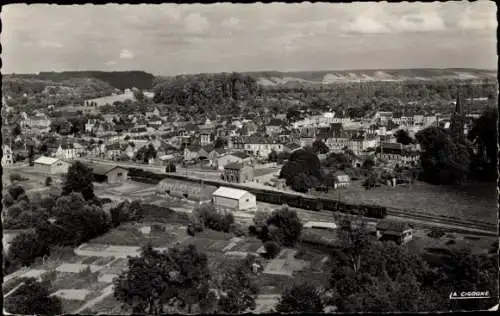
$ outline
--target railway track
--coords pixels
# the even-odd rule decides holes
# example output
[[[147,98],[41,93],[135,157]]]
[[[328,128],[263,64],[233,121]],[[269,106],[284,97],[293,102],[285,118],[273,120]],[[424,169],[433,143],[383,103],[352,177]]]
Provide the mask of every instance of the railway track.
[[[460,227],[464,232],[468,230],[480,230],[488,233],[491,235],[498,235],[498,225],[490,223],[479,221],[473,219],[467,220],[447,216],[430,214],[415,210],[405,210],[388,207],[387,210],[387,215],[391,216],[416,220],[426,222],[417,224],[420,227],[434,227],[440,225],[447,225]],[[253,193],[257,190],[270,192],[271,191],[276,194],[280,194],[288,196],[293,196],[297,198],[312,199],[322,198],[314,195],[286,191],[250,187],[246,186],[243,184],[227,183],[221,180],[205,179],[190,176],[174,175],[165,175],[165,177],[194,182],[204,181],[206,184],[210,184],[218,186],[222,185],[247,190]],[[308,213],[325,214],[331,213],[333,212],[324,210],[319,212],[307,210]],[[333,198],[328,200],[328,202],[333,202],[337,200]],[[261,201],[269,204],[275,204],[269,201]]]
[[[431,224],[431,223],[457,226],[465,228],[481,230],[486,232],[490,232],[496,234],[498,233],[498,226],[494,224],[490,223],[481,222],[473,220],[471,221],[466,221],[459,219],[455,218],[438,216],[426,214],[418,213],[413,213],[410,211],[396,210],[392,209],[387,211],[388,215],[407,218],[422,221],[428,222],[428,225],[422,224],[419,226],[436,226]]]

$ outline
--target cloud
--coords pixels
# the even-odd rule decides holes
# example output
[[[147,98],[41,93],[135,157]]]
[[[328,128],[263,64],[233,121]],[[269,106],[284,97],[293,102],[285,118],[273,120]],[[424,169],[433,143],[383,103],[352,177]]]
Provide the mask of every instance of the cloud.
[[[54,6],[41,4],[29,5],[9,5],[1,8],[2,29],[1,33],[3,72],[34,72],[55,69],[96,69],[113,65],[117,68],[133,67],[158,74],[175,74],[183,72],[250,70],[257,69],[284,69],[291,67],[298,69],[328,68],[429,66],[444,67],[476,64],[478,68],[490,68],[489,64],[497,64],[496,45],[496,8],[493,2],[480,1],[472,3],[459,2],[431,3],[346,3],[342,4],[314,3],[285,4],[281,3],[240,5],[232,3],[179,5],[173,4],[152,5]],[[129,58],[128,63],[122,63],[122,58]],[[438,43],[454,43],[446,47]]]
[[[122,59],[133,59],[134,57],[134,55],[130,50],[126,49],[122,49],[119,56],[121,60]]]
[[[481,7],[468,7],[462,14],[458,21],[458,25],[461,29],[466,30],[478,30],[497,29],[498,23],[496,17],[496,7],[491,7],[483,6]]]
[[[174,5],[169,5],[161,6],[160,8],[160,12],[164,13],[165,15],[174,21],[178,22],[179,21],[181,20],[181,11],[179,7],[177,5],[173,4]]]
[[[61,43],[52,41],[43,40],[39,40],[38,43],[38,45],[44,48],[61,48],[64,46]]]
[[[360,16],[355,19],[344,24],[341,29],[346,33],[363,34],[377,34],[390,33],[391,30],[384,24],[374,19],[369,17]]]
[[[210,23],[206,17],[200,15],[200,13],[195,12],[191,12],[184,20],[185,28],[187,32],[195,34],[200,34],[205,32],[210,27]]]
[[[240,20],[238,18],[232,17],[231,18],[224,20],[221,24],[222,26],[230,29],[234,29],[238,28],[240,24]]]

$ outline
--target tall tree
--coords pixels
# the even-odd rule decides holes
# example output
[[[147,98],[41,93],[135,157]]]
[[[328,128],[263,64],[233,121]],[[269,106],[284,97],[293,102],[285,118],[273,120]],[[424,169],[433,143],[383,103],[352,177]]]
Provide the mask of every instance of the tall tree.
[[[321,140],[317,139],[319,140],[315,140],[312,145],[312,149],[315,154],[325,154],[329,152],[330,150],[328,146]]]
[[[129,269],[121,274],[114,282],[115,286],[115,297],[119,300],[132,307],[133,313],[144,313],[157,315],[163,313],[163,305],[167,304],[176,307],[179,312],[186,306],[188,314],[192,312],[194,304],[202,308],[200,304],[209,292],[208,281],[210,277],[206,255],[197,251],[193,245],[185,248],[172,248],[165,252],[158,252],[149,245],[144,247],[139,257],[129,259]]]
[[[402,129],[396,131],[395,135],[396,139],[397,142],[404,145],[408,145],[412,143],[413,141],[413,140],[406,130]]]
[[[252,266],[253,260],[248,258],[241,261],[239,265],[234,268],[227,270],[224,274],[220,289],[223,294],[219,300],[218,306],[220,311],[231,314],[238,314],[246,311],[255,309],[256,305],[255,301],[258,293],[258,288],[252,275]]]
[[[322,299],[322,294],[315,285],[307,283],[295,284],[283,291],[275,310],[280,313],[321,313],[324,311],[324,307]]]
[[[25,233],[22,233],[14,238],[10,245],[9,250],[9,258],[12,262],[16,262],[24,266],[29,266],[34,262],[35,258],[40,257],[44,255],[49,253],[49,245],[45,241],[40,239],[37,233],[33,232],[29,232]]]
[[[57,297],[49,296],[49,284],[37,282],[34,278],[24,279],[24,284],[19,287],[15,292],[5,299],[4,304],[4,310],[10,313],[21,315],[55,315],[62,314],[62,309],[61,302]]]
[[[430,127],[418,132],[415,136],[422,149],[420,158],[423,171],[422,175],[425,180],[431,183],[438,184],[459,184],[465,181],[468,176],[470,164],[470,159],[469,148],[467,144],[457,143],[446,130],[436,127]]]
[[[77,192],[81,193],[86,200],[91,200],[95,199],[93,183],[93,179],[92,170],[85,165],[81,161],[76,161],[69,167],[68,172],[65,177],[65,181],[63,187],[63,195],[67,195],[73,192]]]
[[[288,247],[294,246],[300,238],[302,230],[302,224],[298,216],[296,211],[291,210],[287,207],[283,207],[273,212],[266,222],[268,228],[269,234],[269,238],[275,241],[281,245]]]

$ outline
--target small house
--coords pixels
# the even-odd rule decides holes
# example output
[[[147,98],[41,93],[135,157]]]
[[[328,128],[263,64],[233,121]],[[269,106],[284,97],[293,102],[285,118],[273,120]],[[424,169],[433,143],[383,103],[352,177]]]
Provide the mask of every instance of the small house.
[[[34,167],[37,172],[39,172],[47,174],[56,174],[67,173],[69,168],[69,163],[66,162],[57,158],[43,156],[34,161]]]
[[[333,174],[333,185],[334,189],[345,188],[349,187],[350,183],[350,178],[348,174],[338,172]]]
[[[12,165],[14,161],[13,158],[13,152],[9,145],[3,145],[2,148],[2,156],[1,163],[2,167],[8,166]]]
[[[224,181],[230,182],[243,183],[248,181],[252,181],[254,177],[254,170],[251,166],[240,163],[234,162],[236,163],[230,163],[224,166],[224,169],[221,176]]]
[[[214,206],[219,209],[230,210],[235,210],[239,211],[256,209],[256,197],[252,194],[247,191],[243,190],[225,187],[220,187],[212,194]]]
[[[377,239],[382,240],[390,240],[395,242],[398,244],[405,244],[412,240],[412,236],[413,230],[407,222],[393,221],[394,220],[383,219],[377,224],[376,229]]]
[[[128,170],[124,168],[118,166],[108,165],[104,165],[92,164],[88,165],[92,170],[94,181],[99,182],[105,182],[109,184],[114,184],[123,183],[127,180],[128,176]]]
[[[230,163],[236,163],[234,162],[245,164],[250,164],[254,161],[253,160],[251,156],[244,152],[235,152],[223,155],[222,155],[217,158],[216,165],[219,170],[223,170],[226,165]]]
[[[218,158],[222,156],[226,153],[226,150],[222,148],[216,148],[209,152],[208,159],[210,163],[210,166],[215,167],[217,167],[218,163]]]

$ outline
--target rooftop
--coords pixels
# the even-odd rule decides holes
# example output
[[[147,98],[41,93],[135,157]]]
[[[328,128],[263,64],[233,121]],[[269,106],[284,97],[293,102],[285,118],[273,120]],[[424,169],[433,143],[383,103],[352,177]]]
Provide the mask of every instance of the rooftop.
[[[238,169],[238,170],[243,168],[244,165],[241,163],[235,162],[233,163],[229,163],[224,166],[224,169]]]
[[[36,162],[35,163],[47,165],[51,165],[59,161],[59,159],[50,157],[43,156],[34,161]]]
[[[234,153],[230,153],[230,155],[243,159],[245,159],[251,156],[245,152],[232,152]]]
[[[388,230],[397,232],[401,232],[401,233],[411,228],[407,222],[393,221],[394,220],[383,219],[376,225],[377,230]]]
[[[219,187],[214,193],[213,191],[213,196],[223,197],[233,199],[239,199],[249,192],[243,190],[225,187]]]
[[[94,174],[101,175],[105,175],[110,171],[116,168],[121,168],[121,167],[113,165],[105,165],[94,163],[90,163],[86,165],[92,169],[92,173]]]

